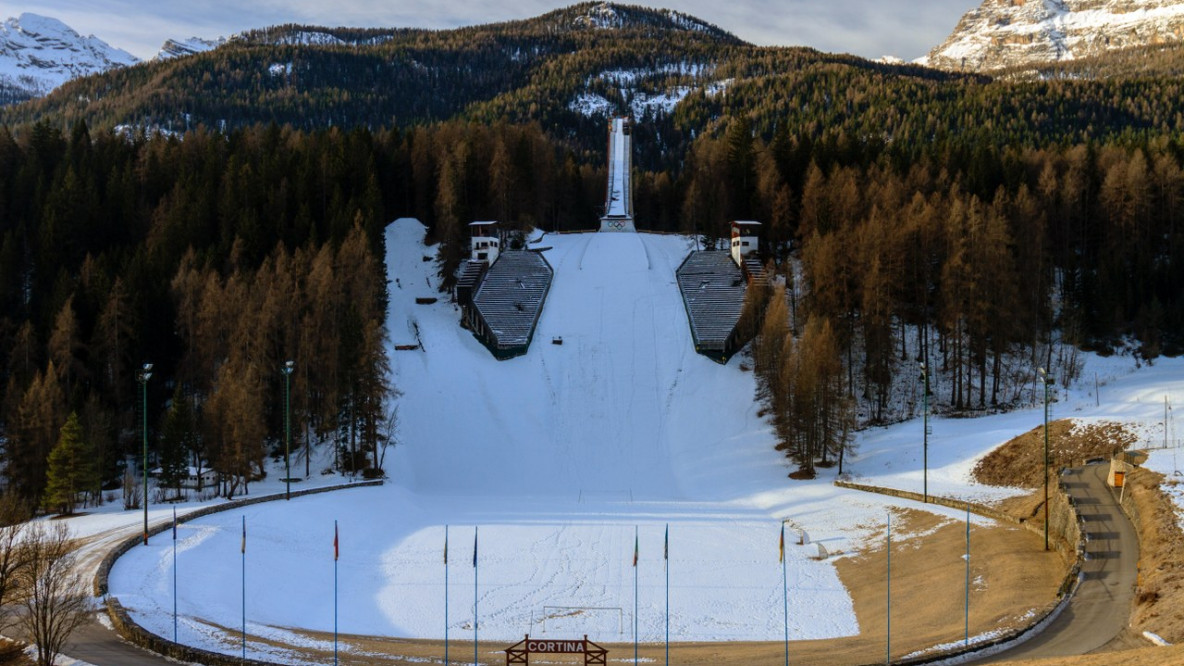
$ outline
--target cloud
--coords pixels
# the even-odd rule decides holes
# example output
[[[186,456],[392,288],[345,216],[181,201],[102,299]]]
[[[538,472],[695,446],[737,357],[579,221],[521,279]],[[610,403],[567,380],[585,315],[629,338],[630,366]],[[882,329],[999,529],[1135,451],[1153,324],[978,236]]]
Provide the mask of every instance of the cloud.
[[[320,0],[212,0],[180,3],[142,0],[37,0],[36,4],[6,3],[5,9],[15,15],[26,11],[58,18],[84,35],[91,34],[143,58],[151,57],[166,39],[192,37],[214,38],[271,25],[294,23],[329,26],[446,28],[527,18],[575,3],[550,0],[335,0],[329,4]],[[889,54],[911,59],[927,53],[951,32],[961,15],[978,4],[978,0],[734,0],[722,3],[717,0],[676,0],[652,5],[689,13],[759,45],[808,46],[827,52],[845,52],[871,58]]]
[[[740,2],[722,3],[706,0],[696,0],[682,4],[698,7],[696,15],[720,26],[755,44],[770,46],[808,46],[825,52],[850,53],[869,58],[892,55],[911,60],[925,54],[948,36],[964,13],[979,4],[976,0],[786,0],[779,2]]]

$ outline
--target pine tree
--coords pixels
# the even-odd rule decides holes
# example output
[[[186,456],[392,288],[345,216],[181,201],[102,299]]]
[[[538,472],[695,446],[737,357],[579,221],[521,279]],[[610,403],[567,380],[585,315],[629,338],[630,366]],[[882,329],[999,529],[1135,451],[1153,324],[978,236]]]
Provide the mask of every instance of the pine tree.
[[[161,448],[160,465],[161,471],[160,482],[163,487],[174,488],[180,494],[181,483],[187,475],[188,467],[187,463],[190,452],[199,451],[197,424],[189,399],[178,386],[175,390],[161,430],[160,444]]]
[[[79,492],[96,490],[99,481],[90,448],[84,438],[77,414],[72,412],[61,429],[59,440],[50,453],[48,460],[47,478],[44,504],[47,508],[69,515],[74,513]]]

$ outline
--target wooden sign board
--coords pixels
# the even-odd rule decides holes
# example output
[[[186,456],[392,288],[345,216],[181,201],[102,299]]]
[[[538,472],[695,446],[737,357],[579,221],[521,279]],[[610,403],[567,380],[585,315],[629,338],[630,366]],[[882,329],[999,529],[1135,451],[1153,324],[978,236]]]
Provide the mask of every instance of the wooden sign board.
[[[607,650],[589,640],[586,635],[582,640],[576,639],[563,640],[559,639],[532,639],[527,634],[522,641],[506,649],[507,664],[529,664],[529,654],[585,654],[585,665],[593,664],[602,665],[606,664]]]

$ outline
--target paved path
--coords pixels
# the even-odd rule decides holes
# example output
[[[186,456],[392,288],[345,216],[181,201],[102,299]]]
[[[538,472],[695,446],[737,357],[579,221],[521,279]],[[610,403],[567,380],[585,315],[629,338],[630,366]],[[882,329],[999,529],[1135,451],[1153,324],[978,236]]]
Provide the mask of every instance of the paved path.
[[[1088,653],[1108,643],[1128,625],[1136,581],[1139,545],[1134,528],[1117,503],[1117,498],[1106,484],[1108,464],[1097,464],[1068,470],[1063,478],[1069,494],[1075,499],[1086,541],[1086,560],[1082,565],[1081,582],[1077,592],[1063,611],[1044,631],[1012,649],[973,663],[995,663],[1020,659],[1078,655]]]
[[[159,655],[130,644],[119,637],[113,630],[102,624],[96,619],[92,619],[81,627],[72,635],[64,654],[80,661],[97,666],[177,666],[180,662],[169,660]]]
[[[177,662],[145,650],[125,641],[112,629],[98,620],[97,615],[107,615],[101,599],[96,598],[96,616],[78,629],[71,637],[63,651],[64,655],[95,666],[176,666]],[[130,537],[142,533],[142,523],[136,522],[125,527],[111,529],[91,537],[75,553],[75,568],[80,574],[88,591],[101,562],[108,552]],[[151,521],[153,525],[172,521],[169,519]]]

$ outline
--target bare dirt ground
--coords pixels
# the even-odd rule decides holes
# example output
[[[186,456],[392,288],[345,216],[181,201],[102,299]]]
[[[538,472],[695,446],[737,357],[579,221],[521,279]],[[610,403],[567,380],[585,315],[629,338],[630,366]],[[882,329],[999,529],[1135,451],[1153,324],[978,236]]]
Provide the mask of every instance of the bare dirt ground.
[[[1139,439],[1120,423],[1108,422],[1092,424],[1079,424],[1069,419],[1049,422],[1049,464],[1051,469],[1067,466],[1079,466],[1087,459],[1101,457],[1108,458],[1134,445]],[[1044,434],[1044,426],[1040,426],[1014,438],[985,456],[973,470],[974,478],[981,483],[998,486],[1038,487],[1042,485]]]
[[[34,666],[34,660],[28,657],[24,652],[24,645],[6,637],[0,637],[0,665],[9,666]]]
[[[1141,643],[1143,631],[1149,631],[1174,644],[1184,642],[1184,536],[1176,520],[1175,508],[1170,499],[1160,488],[1161,484],[1179,482],[1175,479],[1166,479],[1160,474],[1148,470],[1140,469],[1129,477],[1127,490],[1134,505],[1137,517],[1136,528],[1140,535],[1141,553],[1135,603],[1131,618],[1131,629]],[[1183,657],[1178,663],[1184,663]]]
[[[892,654],[894,659],[941,644],[959,641],[964,637],[965,524],[921,511],[900,511],[894,518],[894,533],[921,535],[910,538],[894,538],[892,546]],[[970,636],[1023,624],[1026,617],[1052,602],[1067,567],[1056,553],[1045,553],[1039,536],[1013,526],[971,527]],[[852,596],[861,634],[855,638],[790,642],[790,662],[799,664],[844,665],[883,662],[887,648],[887,599],[885,542],[868,543],[856,555],[836,560],[837,571]],[[784,642],[754,643],[671,643],[670,662],[691,665],[745,666],[783,663],[785,656]],[[341,659],[342,664],[395,664],[442,663],[443,641],[416,641],[348,636],[341,639],[352,652]],[[473,654],[472,637],[456,636],[449,646],[453,663],[471,663]],[[508,643],[481,642],[478,647],[481,663],[505,663],[504,650]],[[665,662],[665,645],[646,644],[639,647],[638,656],[650,663]],[[600,643],[609,650],[610,661],[633,657],[633,644]],[[546,663],[582,663],[582,657],[545,656]],[[308,657],[315,660],[332,656],[310,652]],[[331,640],[331,636],[315,635],[318,640]]]

